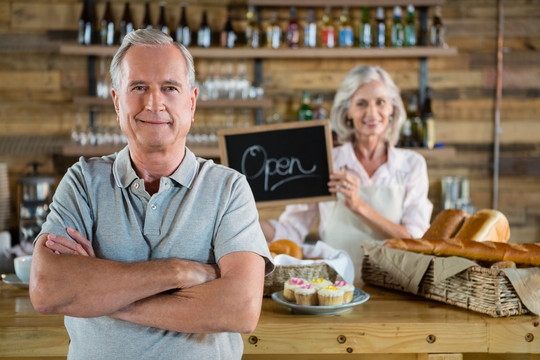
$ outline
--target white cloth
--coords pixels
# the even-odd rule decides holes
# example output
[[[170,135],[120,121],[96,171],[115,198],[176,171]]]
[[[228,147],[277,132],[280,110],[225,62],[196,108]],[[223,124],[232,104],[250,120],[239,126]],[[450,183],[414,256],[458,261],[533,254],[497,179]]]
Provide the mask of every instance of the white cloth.
[[[379,167],[370,179],[369,175],[355,156],[352,143],[347,143],[333,149],[334,170],[339,170],[346,166],[348,170],[354,173],[360,180],[360,186],[387,186],[402,184],[404,188],[402,206],[402,216],[397,222],[405,226],[413,237],[421,237],[429,226],[431,214],[433,207],[427,196],[429,187],[426,162],[421,155],[411,150],[388,147],[388,161]],[[270,220],[275,229],[274,240],[286,238],[301,244],[315,222],[319,217],[319,233],[323,235],[331,212],[335,205],[335,201],[317,203],[288,205],[277,221]],[[389,217],[384,208],[381,214]]]

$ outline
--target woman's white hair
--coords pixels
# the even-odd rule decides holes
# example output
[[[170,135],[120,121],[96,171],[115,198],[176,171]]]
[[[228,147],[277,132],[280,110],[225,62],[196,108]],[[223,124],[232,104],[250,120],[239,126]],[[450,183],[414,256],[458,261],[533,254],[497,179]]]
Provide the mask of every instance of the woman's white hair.
[[[384,137],[385,141],[392,145],[396,145],[398,141],[401,127],[406,118],[406,114],[399,89],[386,71],[377,66],[357,66],[350,71],[340,85],[335,96],[330,116],[332,126],[336,133],[340,142],[349,142],[354,140],[354,126],[351,126],[347,115],[351,102],[352,97],[360,87],[370,82],[377,80],[383,82],[387,88],[388,96],[393,107],[393,111],[390,119],[390,123],[386,130]]]
[[[193,57],[183,45],[174,41],[170,36],[157,29],[138,29],[126,35],[120,47],[114,56],[111,63],[110,70],[112,86],[116,90],[120,84],[121,75],[121,62],[126,53],[131,46],[140,46],[155,47],[159,46],[174,45],[179,49],[185,60],[186,64],[186,76],[191,90],[195,87],[195,73]]]

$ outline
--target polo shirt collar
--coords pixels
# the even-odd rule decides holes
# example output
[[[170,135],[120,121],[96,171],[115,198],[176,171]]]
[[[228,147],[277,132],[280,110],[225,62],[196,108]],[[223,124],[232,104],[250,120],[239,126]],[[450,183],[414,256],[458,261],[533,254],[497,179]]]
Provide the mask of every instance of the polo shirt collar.
[[[129,148],[127,145],[118,153],[113,165],[113,176],[118,187],[126,188],[130,186],[135,180],[139,179],[131,163],[131,159],[129,153]],[[181,185],[190,188],[191,187],[199,168],[199,164],[194,154],[186,147],[185,150],[185,154],[184,158],[177,169],[169,178]]]

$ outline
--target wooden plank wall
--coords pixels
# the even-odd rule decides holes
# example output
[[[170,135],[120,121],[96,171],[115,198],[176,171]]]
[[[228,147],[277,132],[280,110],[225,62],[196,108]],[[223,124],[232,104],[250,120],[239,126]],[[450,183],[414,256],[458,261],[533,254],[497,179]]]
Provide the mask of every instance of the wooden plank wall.
[[[434,90],[433,108],[436,118],[436,140],[458,149],[455,158],[429,159],[430,196],[438,212],[441,177],[452,175],[468,176],[471,183],[471,196],[476,208],[492,208],[493,131],[496,74],[497,0],[448,0],[442,8],[448,44],[458,48],[458,56],[428,59],[429,84]],[[86,58],[59,54],[58,47],[64,41],[74,42],[78,16],[82,7],[77,0],[0,0],[0,139],[10,136],[23,138],[38,135],[51,137],[68,136],[78,116],[85,118],[85,111],[72,104],[73,96],[87,94]],[[504,57],[503,98],[501,106],[501,175],[499,181],[499,208],[510,218],[513,241],[540,242],[540,122],[537,115],[540,104],[540,0],[505,0],[504,5]],[[266,95],[274,99],[275,107],[264,112],[264,119],[272,119],[276,113],[281,121],[293,120],[304,89],[323,94],[326,108],[330,108],[334,91],[349,69],[360,64],[377,64],[388,70],[407,97],[417,91],[419,64],[415,59],[288,59],[263,60],[263,84]],[[11,188],[13,214],[16,213],[16,180],[28,171],[28,161],[41,161],[43,172],[63,176],[53,153],[5,150],[0,143],[0,161],[8,164]],[[230,4],[239,29],[244,26],[245,0],[228,1],[187,1],[190,26],[197,28],[202,8],[208,9],[211,26],[216,32],[222,27],[227,9],[225,5]],[[242,113],[222,110],[199,110],[195,131],[208,126],[222,126],[241,123]],[[214,60],[195,59],[200,81],[217,68],[223,68],[223,64]],[[168,0],[167,5],[168,20],[173,28],[178,20],[181,0]],[[135,22],[141,22],[144,1],[132,0]],[[122,12],[123,1],[113,0],[113,12],[118,18]],[[276,217],[281,208],[261,210],[262,217]],[[279,17],[284,27],[288,16],[288,8],[279,8]],[[253,61],[247,60],[246,65],[249,78],[253,78]],[[351,8],[353,19],[360,18],[360,8]],[[270,8],[262,11],[263,24],[268,20]],[[103,12],[103,2],[96,0],[98,16]],[[158,0],[152,2],[153,15],[157,17]],[[305,18],[305,9],[299,9],[299,19]],[[336,19],[342,9],[334,8]],[[319,17],[323,9],[316,9]],[[13,218],[13,229],[18,226]],[[392,14],[388,7],[387,16]]]

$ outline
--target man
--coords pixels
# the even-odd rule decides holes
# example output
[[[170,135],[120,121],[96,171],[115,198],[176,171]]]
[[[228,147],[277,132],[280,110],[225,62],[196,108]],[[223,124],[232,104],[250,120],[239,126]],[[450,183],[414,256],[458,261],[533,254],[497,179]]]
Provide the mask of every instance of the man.
[[[253,196],[244,177],[235,171],[194,156],[186,147],[186,137],[193,121],[197,97],[193,61],[186,49],[158,30],[137,30],[126,37],[111,63],[112,94],[119,124],[128,141],[128,146],[117,154],[86,160],[82,158],[66,174],[57,188],[49,216],[35,244],[30,291],[31,302],[39,312],[64,314],[66,327],[71,339],[68,357],[74,359],[241,359],[243,345],[240,334],[253,331],[260,315],[264,275],[274,268],[260,227]]]

